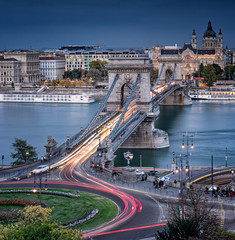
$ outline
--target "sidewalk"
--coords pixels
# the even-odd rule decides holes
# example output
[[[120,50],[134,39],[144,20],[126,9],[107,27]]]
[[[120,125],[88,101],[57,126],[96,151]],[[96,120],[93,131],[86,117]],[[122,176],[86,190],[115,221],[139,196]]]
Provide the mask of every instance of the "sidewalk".
[[[166,176],[169,177],[169,181],[166,181],[165,184],[166,188],[157,188],[153,185],[154,177],[148,177],[147,181],[140,181],[133,183],[129,183],[113,179],[113,177],[103,172],[96,172],[95,169],[90,168],[89,161],[87,161],[87,162],[83,167],[85,168],[86,172],[102,180],[115,185],[116,186],[122,188],[126,188],[131,190],[143,192],[155,195],[158,198],[163,200],[164,199],[168,201],[172,200],[175,201],[178,199],[179,194],[181,190],[180,187],[180,183],[178,182],[181,177],[180,175],[176,173],[174,174],[170,173],[170,174]],[[232,197],[213,197],[211,191],[207,196],[209,201],[214,203],[218,203],[235,204],[235,196],[231,198]],[[210,168],[203,168],[201,169],[193,170],[190,181],[198,177],[200,177],[206,174],[208,174],[208,169]],[[183,175],[183,179],[185,179],[185,175]],[[175,179],[177,182],[177,184],[175,184]],[[157,169],[155,170],[159,170],[161,169]]]

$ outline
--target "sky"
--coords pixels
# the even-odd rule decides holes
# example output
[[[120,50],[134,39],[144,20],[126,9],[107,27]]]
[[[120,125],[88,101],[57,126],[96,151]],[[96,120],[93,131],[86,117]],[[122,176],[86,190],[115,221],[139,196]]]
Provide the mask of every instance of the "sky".
[[[152,47],[156,45],[173,45],[177,44],[182,47],[184,43],[190,43],[193,28],[195,28],[199,47],[201,47],[202,37],[207,27],[208,20],[211,20],[213,29],[217,35],[220,27],[224,38],[224,44],[231,48],[235,48],[235,23],[234,18],[235,0],[199,0],[195,1],[185,0],[65,0],[0,0],[1,11],[0,16],[0,50],[9,50],[23,48],[28,50],[31,46],[33,49],[58,48],[64,45],[96,45],[105,46],[102,48],[137,48]]]

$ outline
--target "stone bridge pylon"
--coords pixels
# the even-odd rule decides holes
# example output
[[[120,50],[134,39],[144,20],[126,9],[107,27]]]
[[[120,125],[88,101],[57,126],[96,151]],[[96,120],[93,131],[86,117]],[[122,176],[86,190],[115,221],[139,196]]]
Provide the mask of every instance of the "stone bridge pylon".
[[[154,122],[157,118],[159,113],[159,109],[156,111],[153,110],[151,99],[150,72],[152,65],[149,58],[145,57],[138,58],[120,58],[110,59],[110,62],[107,67],[108,71],[109,81],[109,87],[111,87],[117,73],[119,77],[107,101],[107,111],[110,112],[116,111],[122,109],[124,105],[127,98],[129,97],[131,89],[135,82],[139,73],[140,78],[134,94],[136,100],[137,110],[138,111],[146,114],[146,118],[127,139],[120,147],[127,148],[131,148],[154,149],[158,148],[169,147],[169,142],[167,133],[161,130],[155,129]]]

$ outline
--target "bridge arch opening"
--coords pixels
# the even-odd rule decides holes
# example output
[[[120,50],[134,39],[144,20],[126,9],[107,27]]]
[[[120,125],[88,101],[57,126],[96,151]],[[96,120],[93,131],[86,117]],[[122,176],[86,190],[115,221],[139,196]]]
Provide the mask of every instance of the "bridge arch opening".
[[[124,83],[121,88],[121,103],[120,108],[123,108],[125,104],[126,103],[129,96],[130,96],[133,85],[128,83]]]
[[[166,84],[170,81],[171,75],[172,77],[173,72],[171,68],[168,68],[165,73],[165,84]]]

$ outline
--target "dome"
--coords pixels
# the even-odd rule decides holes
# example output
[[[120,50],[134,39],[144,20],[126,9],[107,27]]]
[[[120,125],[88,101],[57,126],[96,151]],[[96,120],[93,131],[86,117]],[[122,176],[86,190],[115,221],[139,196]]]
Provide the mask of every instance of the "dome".
[[[207,38],[205,37],[210,38],[211,37],[216,38],[216,34],[213,30],[212,28],[211,21],[209,20],[207,29],[204,34],[203,38]]]

